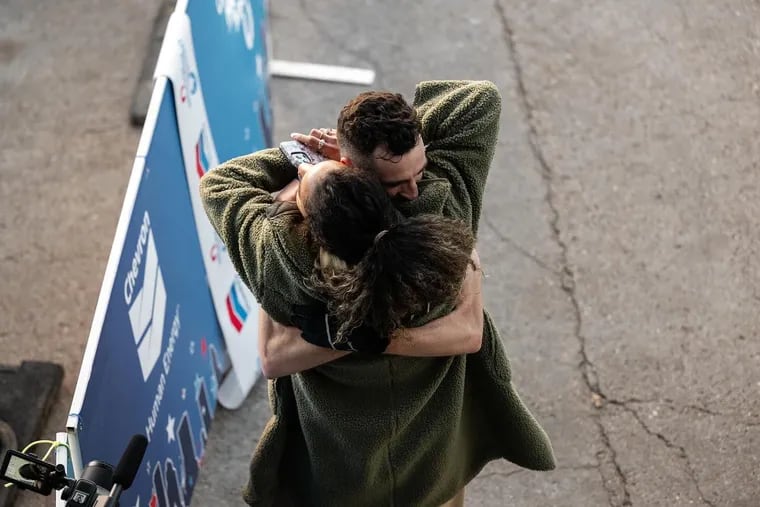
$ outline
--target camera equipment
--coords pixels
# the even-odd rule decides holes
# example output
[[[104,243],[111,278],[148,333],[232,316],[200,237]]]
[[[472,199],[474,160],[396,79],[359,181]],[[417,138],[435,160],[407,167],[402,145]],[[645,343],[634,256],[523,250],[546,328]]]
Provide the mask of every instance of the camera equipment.
[[[64,473],[63,466],[57,466],[42,460],[33,454],[25,454],[12,450],[7,450],[0,473],[1,478],[17,485],[22,489],[26,489],[42,495],[49,495],[53,489],[61,489],[67,485],[67,480]]]
[[[61,498],[66,501],[66,507],[117,507],[120,494],[132,485],[149,443],[144,435],[133,435],[115,470],[111,465],[102,461],[95,460],[88,463],[79,479],[66,478],[64,465],[54,465],[40,459],[32,453],[26,454],[12,450],[7,450],[0,472],[0,477],[20,487],[47,496],[54,490],[62,490]]]

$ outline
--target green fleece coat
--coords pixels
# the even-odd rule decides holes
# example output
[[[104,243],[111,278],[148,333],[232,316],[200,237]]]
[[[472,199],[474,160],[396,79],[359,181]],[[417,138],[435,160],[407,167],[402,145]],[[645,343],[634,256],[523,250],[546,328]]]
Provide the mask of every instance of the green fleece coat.
[[[353,354],[302,373],[276,379],[269,384],[273,413],[254,453],[244,498],[249,505],[434,506],[445,502],[477,474],[487,462],[500,457],[532,470],[554,469],[554,457],[548,437],[523,404],[511,383],[510,368],[500,337],[488,313],[484,312],[483,346],[478,353],[443,358],[415,358],[385,355],[379,357]],[[295,177],[295,170],[276,148],[231,160],[208,173],[201,182],[201,194],[208,216],[226,244],[233,263],[262,306],[277,321],[291,325],[290,305],[319,298],[305,287],[304,279],[310,274],[316,254],[299,213],[286,203],[274,203],[272,195]],[[414,104],[422,120],[422,137],[427,146],[428,166],[419,185],[420,197],[399,207],[404,214],[436,213],[466,221],[477,232],[483,192],[496,141],[501,100],[496,88],[489,82],[439,81],[418,84]],[[419,326],[452,311],[440,305],[413,323]]]

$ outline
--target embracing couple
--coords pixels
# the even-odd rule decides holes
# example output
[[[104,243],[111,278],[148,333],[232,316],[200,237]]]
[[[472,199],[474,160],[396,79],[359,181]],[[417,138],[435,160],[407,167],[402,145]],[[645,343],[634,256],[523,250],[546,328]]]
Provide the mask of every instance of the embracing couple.
[[[259,354],[269,387],[272,415],[253,455],[244,500],[251,505],[463,506],[464,487],[491,460],[503,458],[533,471],[554,469],[554,458],[549,439],[520,399],[511,382],[511,372],[498,331],[482,306],[480,265],[474,247],[485,184],[496,145],[501,104],[497,88],[486,81],[431,81],[418,84],[412,106],[397,93],[363,92],[342,109],[335,129],[317,129],[293,136],[331,160],[295,168],[276,147],[233,159],[208,172],[201,182],[201,195],[209,218],[226,245],[237,271],[260,303]]]

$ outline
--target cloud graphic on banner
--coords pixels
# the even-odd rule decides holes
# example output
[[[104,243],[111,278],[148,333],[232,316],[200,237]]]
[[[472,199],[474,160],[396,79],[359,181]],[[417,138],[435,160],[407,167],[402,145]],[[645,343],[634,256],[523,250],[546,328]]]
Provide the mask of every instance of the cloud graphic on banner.
[[[216,0],[216,9],[218,14],[223,14],[227,25],[228,31],[242,31],[246,47],[250,50],[254,47],[255,29],[253,11],[250,0]]]

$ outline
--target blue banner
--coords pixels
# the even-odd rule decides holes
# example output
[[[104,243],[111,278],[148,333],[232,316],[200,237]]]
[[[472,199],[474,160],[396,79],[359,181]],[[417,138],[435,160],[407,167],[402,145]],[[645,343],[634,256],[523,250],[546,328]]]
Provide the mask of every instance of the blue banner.
[[[167,30],[159,58],[156,83],[108,263],[67,424],[72,461],[77,475],[91,459],[116,464],[132,434],[144,434],[150,439],[146,454],[132,487],[122,495],[122,507],[188,507],[197,480],[217,401],[227,400],[225,407],[241,403],[256,378],[255,347],[256,301],[236,276],[224,249],[199,206],[197,190],[198,179],[219,161],[261,149],[271,144],[271,112],[268,98],[266,12],[263,0],[180,0]]]
[[[216,404],[217,376],[223,351],[223,343],[206,279],[186,183],[171,87],[165,86],[154,130],[135,197],[131,220],[127,229],[87,388],[78,417],[77,435],[84,465],[93,458],[116,464],[130,436],[136,433],[146,434],[150,442],[141,470],[132,487],[122,497],[122,505],[188,506]]]
[[[268,15],[266,2],[262,0],[204,0],[190,0],[184,11],[189,15],[198,70],[202,78],[204,99],[211,131],[213,132],[218,156],[221,161],[272,146],[272,114],[270,106],[267,72],[268,52]],[[220,34],[224,34],[223,41],[219,40]]]
[[[241,281],[220,239],[208,220],[199,197],[199,183],[204,174],[223,160],[264,148],[268,139],[271,120],[266,83],[267,53],[262,21],[252,17],[263,10],[263,2],[254,3],[244,0],[211,2],[198,0],[179,5],[169,21],[155,75],[167,77],[172,83],[188,187],[210,290],[233,369],[221,383],[217,399],[223,406],[233,409],[239,407],[261,372],[256,362],[258,337],[258,305],[253,295]]]

